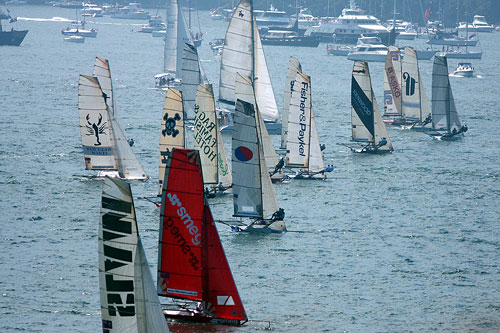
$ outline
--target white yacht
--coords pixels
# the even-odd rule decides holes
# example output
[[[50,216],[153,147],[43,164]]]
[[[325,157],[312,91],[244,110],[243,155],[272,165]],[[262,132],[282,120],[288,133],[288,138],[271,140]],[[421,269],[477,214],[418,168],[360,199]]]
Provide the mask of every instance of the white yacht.
[[[379,36],[384,44],[389,44],[390,34],[390,30],[381,24],[380,20],[374,16],[365,13],[365,11],[357,7],[354,0],[350,0],[350,8],[344,8],[341,15],[335,20],[322,21],[319,26],[311,30],[311,35],[320,35],[324,37],[333,35],[334,38],[337,43],[343,43],[354,44],[361,35],[368,36]]]
[[[119,8],[118,9],[115,13],[111,15],[111,18],[124,19],[138,19],[149,20],[151,16],[150,14],[143,9],[142,8],[140,3],[130,3],[128,4],[130,5]]]
[[[388,47],[382,44],[360,44],[357,46],[357,50],[350,52],[347,57],[348,60],[356,61],[375,62],[385,62],[388,50]]]
[[[273,27],[280,26],[287,26],[291,23],[289,15],[284,11],[280,11],[271,4],[270,10],[254,10],[253,12],[258,26],[268,27],[275,26]]]
[[[472,24],[469,24],[465,22],[461,22],[459,25],[458,30],[460,31],[464,31],[469,30],[467,31],[482,32],[491,32],[495,29],[493,25],[489,25],[486,21],[484,16],[480,15],[475,15]]]
[[[456,76],[469,77],[473,77],[474,75],[474,68],[471,63],[459,63],[455,70],[454,71],[454,75]]]

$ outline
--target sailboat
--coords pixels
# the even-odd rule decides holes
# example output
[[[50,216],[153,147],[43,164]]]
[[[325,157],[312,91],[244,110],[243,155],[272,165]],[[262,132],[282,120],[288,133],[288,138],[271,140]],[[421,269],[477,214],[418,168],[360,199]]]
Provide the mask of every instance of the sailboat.
[[[169,159],[174,148],[186,148],[185,119],[185,115],[183,105],[183,95],[180,90],[173,88],[169,88],[167,92],[162,115],[160,135],[159,171],[159,195],[161,195],[163,186],[165,170]]]
[[[289,57],[289,63],[285,82],[284,95],[283,93],[284,98],[282,112],[282,126],[281,137],[280,150],[286,150],[288,131],[288,120],[289,114],[290,100],[293,89],[295,83],[295,79],[298,72],[302,72],[301,64],[297,58]]]
[[[284,160],[280,160],[276,152],[266,127],[262,116],[258,118],[258,122],[260,139],[266,164],[271,177],[271,182],[278,182],[284,179],[285,175],[283,170]],[[255,91],[250,77],[241,75],[242,74],[237,73],[236,79],[235,96],[236,98],[256,106],[256,107],[260,115],[260,109],[256,101]]]
[[[78,100],[80,129],[86,170],[99,170],[98,179],[107,176],[133,180],[143,180],[148,178],[138,159],[132,150],[129,142],[126,138],[114,115],[114,102],[112,98],[112,89],[110,75],[108,84],[103,78],[104,91],[99,77],[80,75]],[[97,57],[96,64],[103,64],[103,59]],[[109,71],[109,64],[105,59],[104,61]]]
[[[358,143],[358,146],[348,145],[352,152],[359,153],[384,153],[393,151],[393,147],[381,116],[375,96],[373,92],[368,65],[365,61],[355,61],[352,72],[351,103],[352,141]]]
[[[208,191],[207,196],[211,196],[224,193],[232,186],[232,176],[220,130],[216,115],[212,84],[199,84],[196,96],[194,128],[194,148],[199,151],[202,165],[204,183]]]
[[[192,121],[195,116],[195,99],[199,84],[208,82],[208,81],[201,65],[196,47],[186,42],[184,45],[182,60],[181,79],[180,91],[182,89],[184,110],[186,114],[186,120]]]
[[[263,232],[282,232],[287,230],[284,221],[284,210],[279,208],[278,204],[267,167],[262,144],[262,128],[261,115],[256,105],[237,98],[234,119],[234,128],[232,134],[232,159],[233,181],[233,200],[234,212],[233,216],[249,218],[253,221],[249,224],[240,223],[232,225],[232,229],[236,231]],[[238,74],[241,78],[236,81],[236,90],[241,90],[239,86],[244,84],[243,78],[249,78]]]
[[[333,171],[332,167],[325,168],[323,160],[323,155],[318,136],[313,111],[311,95],[311,77],[297,71],[291,94],[288,118],[288,130],[286,150],[286,165],[288,169],[296,170],[296,173],[287,177],[298,179],[326,179],[326,172]]]
[[[402,113],[401,82],[401,56],[400,49],[394,46],[389,46],[389,48],[386,56],[384,78],[384,112],[383,119],[386,124],[395,125],[399,125],[401,121]]]
[[[224,45],[221,60],[219,90],[219,106],[228,112],[234,108],[235,102],[235,90],[236,72],[245,76],[249,76],[255,91],[255,98],[260,111],[266,123],[269,133],[277,134],[281,133],[281,123],[278,122],[279,114],[266,61],[257,25],[253,12],[253,0],[241,0],[234,11],[226,33]]]
[[[157,290],[159,296],[168,297],[175,301],[165,307],[164,313],[167,318],[198,322],[238,325],[245,323],[247,318],[220,240],[208,202],[204,192],[202,168],[199,151],[194,150],[174,149],[165,172],[165,183],[163,189],[159,231]]]
[[[416,52],[412,47],[405,47],[404,52],[404,56],[402,62],[402,87],[401,91],[402,97],[402,116],[406,124],[401,127],[404,129],[410,129],[422,131],[431,130],[431,110],[427,96],[423,85],[423,81],[420,74]]]
[[[169,0],[167,4],[167,25],[164,50],[164,64],[163,73],[155,75],[155,83],[157,88],[167,88],[173,86],[179,86],[180,84],[183,49],[185,43],[193,44],[189,34],[181,7],[178,3],[178,0]]]
[[[439,140],[456,140],[462,138],[468,129],[466,125],[461,125],[455,104],[448,75],[448,66],[446,57],[436,55],[434,59],[432,77],[432,132],[428,133],[431,138]]]
[[[129,333],[138,332],[170,332],[161,307],[138,230],[133,199],[130,184],[118,179],[106,178],[103,185],[98,240],[99,276],[101,311],[103,332]]]

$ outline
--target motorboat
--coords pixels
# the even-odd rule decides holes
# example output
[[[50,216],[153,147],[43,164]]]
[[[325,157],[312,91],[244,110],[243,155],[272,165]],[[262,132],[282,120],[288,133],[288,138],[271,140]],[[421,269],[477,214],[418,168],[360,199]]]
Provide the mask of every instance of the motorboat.
[[[336,43],[355,44],[361,35],[368,36],[377,36],[381,39],[383,44],[390,44],[390,30],[381,24],[380,20],[374,16],[365,13],[365,11],[357,7],[354,0],[350,0],[350,7],[342,9],[342,14],[335,20],[322,21],[319,27],[311,31],[311,35],[325,35],[326,33],[333,34]]]
[[[474,76],[474,68],[471,63],[465,62],[463,63],[459,63],[455,70],[454,69],[454,74],[455,76],[472,77]]]
[[[445,56],[450,59],[452,58],[455,59],[481,59],[482,57],[482,51],[472,51],[464,50],[464,51],[456,49],[451,49],[440,53],[441,56]]]
[[[487,23],[484,16],[480,15],[475,15],[472,24],[470,24],[466,22],[461,22],[458,27],[459,32],[460,31],[467,31],[465,30],[476,32],[491,32],[495,29],[494,26]]]
[[[268,30],[267,33],[261,36],[262,45],[290,46],[309,47],[317,47],[321,41],[321,37],[315,36],[310,36],[300,35],[297,31],[283,30],[276,30]]]
[[[348,60],[356,61],[377,62],[385,62],[386,57],[387,55],[388,47],[382,44],[359,44],[356,51],[351,51],[347,56]]]
[[[255,10],[253,11],[256,21],[259,26],[266,26],[270,27],[283,26],[288,26],[290,23],[290,18],[288,14],[284,11],[280,11],[271,4],[270,10]]]
[[[115,13],[111,15],[111,18],[124,19],[140,19],[149,20],[150,18],[150,14],[142,9],[140,3],[129,3],[129,5],[119,8],[118,9]]]
[[[351,52],[352,52],[357,49],[353,46],[343,45],[335,45],[337,46],[329,45],[327,43],[327,54],[337,56],[346,56]]]
[[[98,6],[95,4],[87,3],[83,3],[83,7],[81,11],[82,15],[82,16],[95,17],[102,17],[103,15],[103,9]]]

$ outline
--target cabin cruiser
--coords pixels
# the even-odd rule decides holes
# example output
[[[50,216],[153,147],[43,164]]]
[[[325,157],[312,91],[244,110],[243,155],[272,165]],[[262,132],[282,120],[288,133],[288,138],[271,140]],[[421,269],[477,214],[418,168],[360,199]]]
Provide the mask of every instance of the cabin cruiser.
[[[130,5],[119,8],[118,9],[115,13],[111,15],[111,18],[126,19],[142,19],[149,20],[150,18],[150,14],[142,9],[140,3],[130,3],[128,4]]]
[[[356,61],[377,62],[385,62],[388,50],[388,47],[382,44],[361,44],[357,46],[357,50],[350,52],[347,57],[348,60]]]
[[[465,30],[476,32],[491,32],[495,29],[493,25],[489,25],[486,21],[484,16],[480,15],[475,15],[472,24],[469,24],[465,22],[461,22],[458,27],[459,32],[460,31],[467,31]]]
[[[454,71],[454,75],[456,76],[469,77],[473,77],[474,75],[474,68],[471,63],[467,63],[463,62],[465,63],[459,63],[455,70]]]
[[[280,11],[276,9],[272,4],[270,10],[265,11],[261,10],[255,10],[253,11],[256,22],[260,26],[274,27],[278,26],[280,27],[287,26],[291,23],[289,15],[284,11]]]
[[[357,8],[354,0],[350,0],[350,8],[344,8],[341,15],[335,21],[322,21],[319,27],[311,31],[311,35],[331,33],[334,37],[336,43],[354,44],[361,35],[368,36],[376,36],[380,38],[384,44],[389,44],[390,40],[390,30],[382,25],[379,19],[372,15],[366,14],[364,10]]]
[[[83,7],[81,11],[82,15],[82,16],[97,17],[102,17],[103,15],[103,9],[96,5],[97,4],[86,3],[82,3]]]

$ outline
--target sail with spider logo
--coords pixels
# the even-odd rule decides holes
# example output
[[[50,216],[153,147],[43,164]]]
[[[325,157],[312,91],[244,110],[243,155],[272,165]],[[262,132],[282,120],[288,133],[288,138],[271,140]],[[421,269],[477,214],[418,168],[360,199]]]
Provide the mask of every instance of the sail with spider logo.
[[[236,77],[237,73],[250,77],[255,92],[255,96],[263,117],[274,121],[279,118],[279,114],[265,57],[256,21],[253,14],[253,0],[241,0],[234,11],[226,33],[221,61],[219,91],[219,101],[231,105],[235,104],[235,95]]]
[[[264,122],[259,105],[256,101],[255,93],[252,82],[250,77],[241,75],[240,73],[237,73],[236,78],[236,83],[235,96],[236,98],[256,106],[256,108],[261,116],[258,118],[259,120],[257,124],[263,150],[264,158],[268,167],[268,171],[272,173],[271,180],[275,182],[283,179],[284,175],[282,168],[278,171],[274,172],[275,168],[279,161],[279,159]]]
[[[106,178],[103,185],[98,238],[99,278],[102,324],[104,332],[131,332],[169,332],[168,326],[161,307],[138,230],[133,199],[130,184],[118,179]]]
[[[194,137],[194,148],[200,151],[200,156],[202,165],[204,184],[210,184],[217,185],[221,184],[223,188],[229,188],[232,184],[232,177],[224,145],[218,124],[215,108],[212,84],[199,84],[197,89],[195,108]]]
[[[161,125],[160,138],[159,167],[159,194],[161,194],[164,174],[168,159],[174,147],[175,148],[185,148],[185,131],[184,120],[183,97],[183,93],[177,89],[169,88],[167,92],[163,110]]]
[[[291,97],[289,101],[288,130],[286,150],[286,163],[288,167],[301,169],[304,173],[310,175],[311,178],[322,179],[326,178],[324,162],[316,127],[312,106],[311,77],[300,72],[297,72],[294,82]]]
[[[381,152],[393,150],[392,144],[382,119],[375,96],[373,92],[368,64],[363,61],[355,61],[353,66],[352,75],[351,98],[352,141],[366,143],[378,147],[375,149]],[[383,141],[384,144],[380,145]]]
[[[302,72],[302,68],[300,63],[298,59],[290,56],[287,74],[285,84],[284,95],[284,99],[282,113],[282,128],[280,149],[286,149],[288,128],[288,120],[289,114],[290,100],[292,93],[295,81],[296,76],[298,72]]]
[[[385,62],[384,83],[384,117],[396,118],[400,118],[402,114],[401,82],[401,54],[400,49],[394,46],[389,46]]]
[[[234,324],[238,325],[248,320],[240,298],[220,240],[214,220],[204,193],[202,167],[198,150],[174,149],[168,161],[165,171],[160,218],[159,237],[157,291],[159,296],[185,301],[191,301],[191,307],[183,305],[179,308],[163,310],[167,317],[191,321]]]

